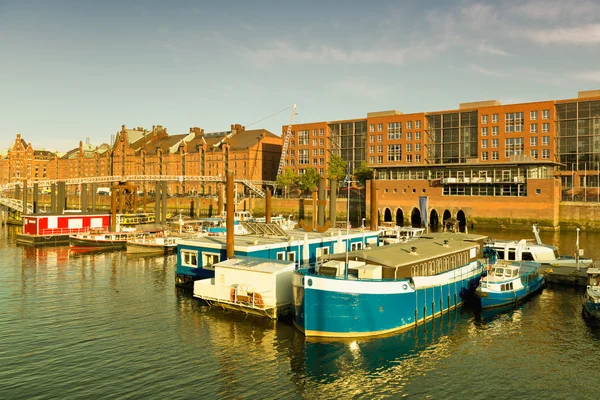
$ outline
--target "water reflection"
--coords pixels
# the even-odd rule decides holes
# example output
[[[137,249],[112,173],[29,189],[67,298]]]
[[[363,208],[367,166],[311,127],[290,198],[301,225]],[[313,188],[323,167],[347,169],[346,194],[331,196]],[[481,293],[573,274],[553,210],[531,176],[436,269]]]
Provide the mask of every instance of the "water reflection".
[[[456,342],[467,340],[469,322],[473,315],[467,310],[457,310],[411,330],[386,336],[366,339],[325,339],[307,338],[303,341],[294,343],[297,347],[293,353],[291,364],[295,382],[306,394],[324,398],[350,398],[358,396],[380,397],[382,385],[393,393],[400,393],[405,385],[418,375],[422,375],[440,365],[451,353]]]

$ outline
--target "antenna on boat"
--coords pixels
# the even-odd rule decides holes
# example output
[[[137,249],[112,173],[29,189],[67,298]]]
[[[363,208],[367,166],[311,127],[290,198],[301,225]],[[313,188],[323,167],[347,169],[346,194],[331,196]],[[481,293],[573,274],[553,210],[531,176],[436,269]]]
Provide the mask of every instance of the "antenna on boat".
[[[537,226],[537,223],[534,223],[533,226],[533,232],[535,236],[536,242],[536,244],[540,245],[542,244],[541,240],[539,236],[539,230]]]
[[[346,256],[344,274],[345,279],[348,279],[349,259],[348,261],[349,235],[349,225],[350,203],[350,187],[352,182],[350,172],[350,164],[351,163],[347,162],[347,173],[345,178],[342,184],[347,186],[347,208],[346,231]]]

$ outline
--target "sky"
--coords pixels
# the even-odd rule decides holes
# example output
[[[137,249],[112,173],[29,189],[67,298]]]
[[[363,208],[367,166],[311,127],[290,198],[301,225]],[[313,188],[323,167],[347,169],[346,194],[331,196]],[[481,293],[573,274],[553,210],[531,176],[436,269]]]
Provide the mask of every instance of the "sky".
[[[89,138],[92,144],[107,143],[122,126],[151,128],[162,124],[170,134],[186,133],[196,125],[207,132],[228,130],[233,123],[253,128],[264,128],[278,135],[289,120],[293,103],[297,105],[296,123],[366,117],[367,112],[395,109],[405,113],[454,109],[462,102],[496,99],[504,103],[523,102],[576,97],[579,90],[600,89],[600,1],[582,0],[575,2],[552,0],[457,1],[434,0],[412,1],[287,1],[283,0],[227,1],[0,0],[0,152],[9,148],[18,133],[36,149],[67,151]]]

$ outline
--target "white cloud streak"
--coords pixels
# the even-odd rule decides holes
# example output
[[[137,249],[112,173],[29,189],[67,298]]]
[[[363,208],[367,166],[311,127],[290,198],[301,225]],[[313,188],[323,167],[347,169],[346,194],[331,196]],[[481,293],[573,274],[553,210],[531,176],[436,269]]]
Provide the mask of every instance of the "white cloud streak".
[[[525,31],[525,36],[535,42],[542,44],[561,44],[565,45],[572,44],[591,45],[600,43],[600,24],[589,24],[589,25],[573,27],[558,27],[547,29],[542,29]]]

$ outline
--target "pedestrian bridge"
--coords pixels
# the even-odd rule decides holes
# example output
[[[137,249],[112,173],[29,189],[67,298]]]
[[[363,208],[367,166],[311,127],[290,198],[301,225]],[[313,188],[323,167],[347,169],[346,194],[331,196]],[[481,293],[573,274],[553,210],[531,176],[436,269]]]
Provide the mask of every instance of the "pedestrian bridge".
[[[225,182],[225,178],[218,176],[209,176],[171,175],[115,175],[111,176],[89,177],[58,180],[49,180],[29,181],[28,185],[38,184],[38,187],[46,187],[59,182],[63,182],[67,185],[102,183],[131,182],[161,182],[165,181],[170,182]],[[261,186],[275,186],[275,181],[259,181],[243,179],[234,179],[235,183],[243,184],[246,187],[253,193],[260,197],[265,197],[265,193]],[[0,187],[0,191],[3,192],[14,189],[17,183],[10,183]]]
[[[2,206],[20,213],[23,213],[23,202],[22,200],[10,198],[0,195],[0,206]],[[33,213],[33,206],[27,203],[27,207],[26,214],[30,214]]]

